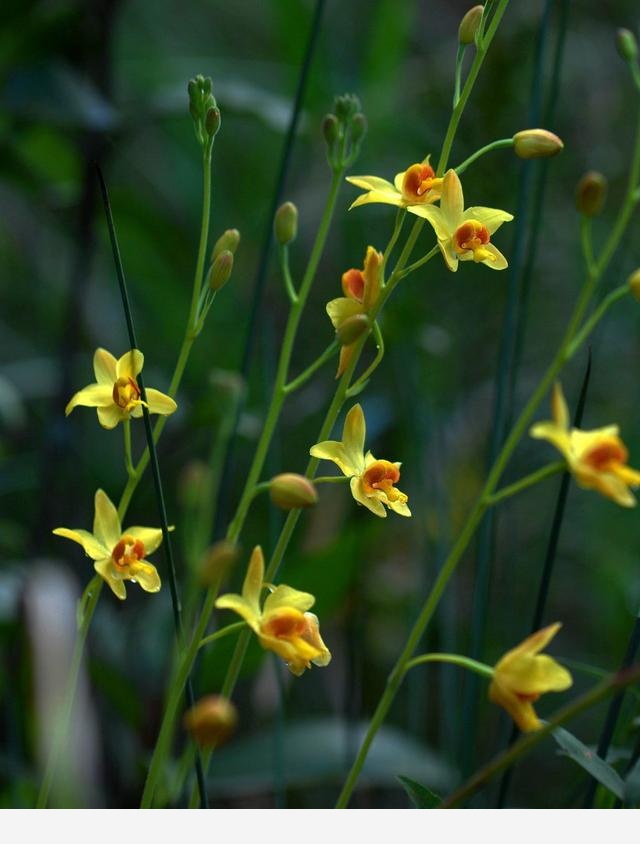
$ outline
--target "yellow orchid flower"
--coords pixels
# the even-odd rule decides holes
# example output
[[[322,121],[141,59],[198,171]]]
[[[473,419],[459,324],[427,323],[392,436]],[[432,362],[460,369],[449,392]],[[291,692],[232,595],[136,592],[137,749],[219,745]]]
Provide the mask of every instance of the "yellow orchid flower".
[[[464,198],[460,180],[455,170],[451,169],[444,175],[440,206],[425,205],[409,209],[414,213],[428,220],[434,229],[438,240],[438,245],[448,268],[455,272],[458,267],[458,261],[469,261],[480,262],[495,270],[505,269],[508,265],[504,256],[491,242],[491,237],[503,223],[513,220],[513,214],[498,209],[476,206],[464,210]]]
[[[367,191],[356,199],[351,205],[349,210],[355,207],[370,203],[380,203],[389,204],[404,208],[413,213],[418,213],[415,207],[435,202],[440,198],[443,180],[436,177],[435,172],[429,163],[429,155],[423,162],[414,164],[396,175],[393,183],[381,178],[373,176],[353,176],[346,179],[350,183]]]
[[[342,441],[324,441],[313,446],[310,450],[311,456],[333,461],[350,481],[351,492],[355,500],[380,517],[387,517],[385,506],[402,516],[412,516],[407,504],[408,496],[394,487],[400,477],[400,463],[393,463],[386,460],[377,460],[370,452],[364,453],[366,426],[364,415],[360,404],[355,404],[348,413],[345,419]]]
[[[578,485],[586,489],[594,489],[622,506],[635,507],[636,500],[629,488],[640,486],[640,472],[627,465],[628,451],[618,434],[619,430],[617,424],[589,431],[569,427],[569,412],[560,384],[556,383],[553,390],[552,403],[553,421],[537,423],[531,427],[530,434],[533,438],[549,440],[566,458],[568,468],[575,477]]]
[[[162,541],[162,529],[134,526],[122,531],[117,509],[105,493],[99,489],[95,495],[95,509],[93,533],[80,529],[56,528],[52,533],[72,540],[81,545],[88,556],[93,559],[96,572],[106,581],[116,596],[123,601],[126,597],[125,581],[138,582],[143,590],[153,593],[160,590],[161,582],[156,568],[145,560],[146,555],[156,550]]]
[[[384,256],[369,245],[365,257],[363,270],[353,268],[346,271],[342,276],[342,286],[345,297],[336,298],[327,303],[326,310],[336,331],[340,329],[348,320],[358,315],[367,315],[378,299],[381,287],[381,273]],[[342,345],[336,378],[340,376],[346,369],[352,357],[355,347],[354,342]]]
[[[142,416],[142,406],[141,393],[136,379],[143,367],[144,359],[143,353],[136,349],[132,349],[117,360],[111,353],[99,347],[95,352],[93,361],[96,383],[90,384],[75,394],[65,408],[65,415],[69,415],[76,406],[96,407],[99,422],[105,429],[112,429],[121,421]],[[150,413],[168,415],[174,412],[177,406],[173,399],[159,391],[151,388],[145,388],[148,409]]]
[[[489,690],[489,697],[491,701],[503,707],[513,719],[519,729],[524,732],[530,732],[539,729],[542,725],[536,714],[532,704],[537,701],[541,694],[552,691],[563,691],[569,688],[573,682],[571,674],[551,657],[538,654],[551,640],[561,627],[561,623],[555,623],[534,633],[513,649],[504,655],[494,667],[492,680]]]
[[[331,661],[331,655],[320,636],[318,617],[308,611],[315,602],[314,596],[285,585],[273,587],[264,584],[264,560],[261,547],[257,545],[251,556],[241,595],[227,594],[219,597],[215,604],[217,608],[231,610],[240,615],[256,634],[263,648],[273,651],[285,660],[289,670],[298,677],[313,664],[324,667]],[[271,591],[260,609],[260,600],[262,589],[267,586]]]

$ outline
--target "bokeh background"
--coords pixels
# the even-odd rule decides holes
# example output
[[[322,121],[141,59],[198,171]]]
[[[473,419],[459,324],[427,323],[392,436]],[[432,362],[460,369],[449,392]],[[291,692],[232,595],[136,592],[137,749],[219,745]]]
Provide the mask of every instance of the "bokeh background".
[[[5,0],[0,13],[0,274],[2,294],[0,351],[0,806],[32,806],[74,631],[75,601],[93,573],[81,550],[50,535],[56,525],[90,526],[97,486],[116,499],[125,483],[120,430],[100,430],[93,411],[80,409],[66,420],[62,411],[71,394],[93,379],[90,356],[98,345],[120,355],[127,347],[125,326],[94,171],[98,161],[107,175],[148,383],[166,390],[186,321],[200,220],[200,158],[187,108],[186,83],[196,72],[211,76],[224,123],[215,143],[213,237],[232,226],[243,233],[232,280],[219,296],[194,351],[159,452],[184,589],[191,600],[201,555],[189,542],[204,464],[235,391],[248,335],[258,262],[314,3],[307,0],[232,3],[105,0],[94,2]],[[214,759],[209,787],[216,806],[330,806],[393,661],[486,472],[494,409],[495,375],[510,289],[521,290],[516,364],[508,406],[519,409],[551,357],[583,278],[573,189],[585,169],[602,170],[610,181],[608,204],[593,230],[600,243],[623,197],[637,97],[614,44],[617,26],[637,27],[637,3],[511,2],[460,126],[451,161],[460,162],[485,142],[540,124],[564,138],[565,152],[548,163],[523,163],[506,150],[488,155],[469,171],[464,182],[467,202],[519,212],[496,238],[513,267],[501,274],[468,264],[451,276],[437,259],[402,284],[383,317],[387,357],[362,397],[374,454],[403,462],[401,488],[409,494],[414,518],[378,520],[355,504],[342,486],[322,488],[320,505],[302,518],[280,577],[314,595],[333,663],[294,679],[254,643],[235,697],[242,720],[236,736]],[[319,125],[337,93],[358,93],[370,125],[355,172],[389,177],[432,151],[436,156],[449,119],[457,26],[469,4],[458,0],[327,0],[284,191],[300,211],[300,231],[291,256],[299,278],[313,242],[330,178]],[[105,590],[92,629],[65,768],[72,787],[56,794],[61,805],[135,807],[158,728],[173,639],[168,589],[153,597],[131,587],[123,604]],[[638,515],[574,486],[570,492],[545,621],[563,620],[553,653],[607,671],[619,666],[640,600]],[[504,745],[511,725],[455,667],[432,667],[408,678],[375,749],[354,806],[409,806],[395,775],[407,775],[443,794]],[[431,627],[424,649],[469,652],[479,555],[491,563],[480,656],[490,664],[527,634],[559,483],[556,477],[501,508],[482,549],[473,544]],[[640,465],[638,304],[630,299],[613,310],[595,336],[584,428],[619,422],[634,465]],[[346,212],[357,191],[345,183],[294,357],[301,369],[332,339],[323,304],[340,293],[340,273],[360,264],[367,244],[385,247],[394,211],[380,204]],[[287,308],[282,282],[272,260],[253,337],[245,404],[219,506],[230,514],[239,496],[265,411]],[[512,806],[579,806],[587,779],[549,740],[518,768],[509,799]],[[302,471],[335,384],[331,365],[286,404],[268,471]],[[237,586],[253,543],[272,546],[283,516],[258,500],[243,535],[244,555],[230,583]],[[219,690],[233,643],[227,639],[202,656],[195,681],[200,695]],[[640,261],[637,217],[605,280],[608,288],[623,281]],[[556,457],[548,445],[524,440],[504,479],[510,481]],[[629,694],[613,746],[622,767],[637,733],[638,698]],[[153,487],[147,479],[134,497],[128,523],[157,524]],[[572,726],[583,742],[596,743],[606,711],[602,705]],[[581,353],[562,377],[571,405],[576,400],[586,363]],[[575,669],[575,691],[588,688],[596,675]],[[473,805],[495,805],[493,785]],[[167,803],[182,799],[171,791],[174,768],[167,775]],[[539,707],[544,716],[557,703],[550,695]],[[175,760],[185,742],[178,730]],[[433,245],[426,228],[420,246]]]

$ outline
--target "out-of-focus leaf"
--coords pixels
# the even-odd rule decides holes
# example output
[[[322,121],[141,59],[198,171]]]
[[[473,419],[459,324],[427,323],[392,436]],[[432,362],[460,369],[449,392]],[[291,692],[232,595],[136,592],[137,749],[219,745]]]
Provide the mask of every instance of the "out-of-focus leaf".
[[[441,802],[441,798],[439,797],[429,789],[414,780],[404,776],[400,775],[396,778],[400,781],[408,796],[416,808],[421,809],[430,809],[437,808]]]
[[[320,718],[293,722],[287,725],[282,751],[284,762],[282,769],[287,787],[303,787],[330,781],[337,783],[345,776],[345,758],[347,749],[359,746],[368,726],[367,722],[349,727],[333,719]],[[454,773],[448,763],[432,751],[405,733],[393,727],[383,726],[373,742],[362,773],[361,783],[378,786],[395,784],[399,769],[426,781],[437,790],[447,790],[453,782]],[[268,789],[272,786],[273,772],[273,737],[271,729],[267,729],[216,752],[209,779],[216,794],[247,793]]]
[[[559,746],[563,755],[567,755],[601,784],[619,798],[623,799],[624,789],[624,784],[618,773],[592,750],[564,728],[556,728],[552,733],[553,737]]]
[[[640,759],[638,759],[628,775],[624,783],[624,803],[630,806],[634,806],[640,803]]]

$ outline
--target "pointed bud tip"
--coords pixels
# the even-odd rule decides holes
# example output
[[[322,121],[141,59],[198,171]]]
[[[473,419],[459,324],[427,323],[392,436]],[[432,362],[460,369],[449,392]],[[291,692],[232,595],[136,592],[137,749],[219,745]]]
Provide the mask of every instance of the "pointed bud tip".
[[[562,141],[556,134],[544,129],[527,129],[516,133],[513,137],[514,152],[521,158],[526,159],[534,159],[538,158],[551,157],[559,153],[565,147]]]
[[[280,206],[275,215],[274,220],[274,231],[277,242],[281,245],[284,246],[295,240],[297,233],[297,226],[298,214],[297,207],[291,202],[286,202]]]
[[[608,184],[606,177],[601,173],[597,171],[589,171],[582,176],[576,188],[576,206],[578,211],[588,217],[594,217],[601,213],[605,202]]]
[[[466,46],[474,43],[478,31],[481,23],[484,9],[483,5],[476,5],[468,10],[461,20],[458,32],[458,40],[461,45]]]
[[[272,478],[270,482],[269,491],[272,502],[282,509],[287,510],[311,507],[317,503],[318,495],[315,487],[307,477],[294,473],[282,473]]]

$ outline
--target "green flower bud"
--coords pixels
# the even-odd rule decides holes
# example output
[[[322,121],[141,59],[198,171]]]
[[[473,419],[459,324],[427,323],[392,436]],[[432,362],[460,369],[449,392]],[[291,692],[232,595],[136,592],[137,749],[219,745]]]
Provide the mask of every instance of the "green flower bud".
[[[513,136],[514,150],[519,157],[525,159],[533,159],[553,156],[559,153],[564,147],[562,140],[556,135],[548,130],[540,129],[528,129],[518,132]]]
[[[339,123],[336,115],[329,113],[324,118],[322,124],[322,129],[323,135],[328,146],[331,147],[335,144],[339,136]]]
[[[219,290],[226,284],[230,277],[232,272],[234,260],[232,252],[228,250],[222,250],[213,262],[209,270],[207,281],[209,288],[214,292]]]
[[[302,475],[291,473],[283,473],[271,479],[269,487],[269,492],[272,502],[281,509],[288,510],[300,508],[306,508],[316,505],[318,498],[317,490],[311,481]]]
[[[347,318],[340,326],[337,331],[337,339],[342,346],[348,346],[352,344],[364,334],[370,330],[371,326],[369,318],[366,314],[356,314]]]
[[[626,61],[635,61],[638,57],[638,44],[634,33],[627,29],[622,28],[617,30],[616,39],[616,44],[619,55]]]
[[[366,117],[361,111],[354,116],[351,125],[351,139],[353,144],[356,145],[360,143],[366,134],[368,126]]]
[[[213,544],[206,552],[200,566],[200,582],[205,586],[211,586],[219,583],[226,577],[237,561],[240,553],[238,546],[228,540],[222,540]]]
[[[201,699],[189,710],[185,713],[184,724],[196,743],[202,747],[215,747],[225,742],[232,735],[236,728],[238,720],[238,715],[235,705],[227,698],[216,695],[210,695]]]
[[[237,229],[226,229],[216,242],[211,253],[211,262],[213,263],[220,253],[224,251],[228,251],[235,255],[237,249],[241,238],[240,233]]]
[[[632,295],[639,303],[640,301],[640,268],[638,268],[629,276],[628,281],[629,288]]]
[[[605,201],[608,184],[604,175],[596,171],[589,171],[579,180],[576,190],[576,206],[578,211],[588,217],[593,217],[598,215],[602,211]]]
[[[361,111],[361,105],[358,97],[351,94],[347,94],[336,97],[334,105],[335,114],[341,122],[349,122],[356,113]]]
[[[205,128],[209,137],[214,137],[220,129],[221,123],[221,117],[220,110],[215,106],[209,108],[206,113],[205,122]]]
[[[297,233],[297,226],[298,212],[296,206],[290,202],[285,202],[276,212],[274,220],[274,231],[277,242],[281,245],[284,246],[295,240]]]
[[[480,26],[484,9],[482,5],[476,5],[467,11],[463,17],[459,26],[458,37],[459,43],[466,46],[474,43],[478,31]]]

